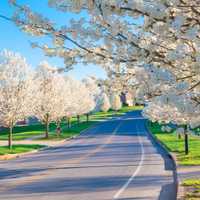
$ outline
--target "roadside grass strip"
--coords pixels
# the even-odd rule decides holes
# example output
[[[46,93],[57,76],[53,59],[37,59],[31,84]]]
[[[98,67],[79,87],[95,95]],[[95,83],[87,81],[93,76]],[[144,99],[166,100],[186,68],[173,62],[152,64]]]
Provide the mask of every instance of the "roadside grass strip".
[[[12,149],[8,149],[10,148],[6,146],[0,146],[0,155],[13,154],[25,153],[30,151],[37,150],[46,146],[42,145],[34,144],[27,145],[23,144],[18,144],[20,145],[14,145],[13,144]]]
[[[183,135],[181,139],[178,139],[178,138],[175,131],[169,132],[171,133],[163,132],[161,129],[161,125],[160,125],[157,123],[150,123],[149,121],[148,125],[150,130],[156,137],[168,150],[168,151],[176,153],[178,162],[181,165],[188,165],[186,166],[193,165],[200,165],[200,137],[191,135],[189,135],[189,154],[187,155],[185,155],[184,150],[184,139]]]
[[[49,138],[40,138],[36,140],[58,140],[70,138],[74,136],[78,135],[84,130],[88,128],[96,123],[95,121],[90,121],[88,122],[83,122],[79,124],[77,124],[75,125],[70,128],[66,127],[68,126],[64,126],[63,125],[62,130],[60,135],[56,135],[55,132],[51,132],[49,135]]]
[[[200,198],[200,179],[187,179],[183,181],[182,186],[184,187],[184,191],[185,197],[184,195],[184,200],[199,200]]]

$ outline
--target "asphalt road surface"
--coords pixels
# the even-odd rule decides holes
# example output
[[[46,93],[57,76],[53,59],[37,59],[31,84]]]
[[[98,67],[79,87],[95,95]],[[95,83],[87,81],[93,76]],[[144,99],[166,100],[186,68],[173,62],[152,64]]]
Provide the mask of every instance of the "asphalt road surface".
[[[34,154],[24,156],[14,160],[4,161],[0,161],[0,199],[5,200],[88,200],[109,200],[113,199],[128,200],[176,200],[176,194],[175,183],[173,173],[173,166],[170,159],[161,148],[152,142],[147,131],[145,126],[146,120],[142,118],[140,111],[134,111],[126,114],[126,115],[103,122],[92,128],[82,135],[65,143],[58,147],[53,147]]]

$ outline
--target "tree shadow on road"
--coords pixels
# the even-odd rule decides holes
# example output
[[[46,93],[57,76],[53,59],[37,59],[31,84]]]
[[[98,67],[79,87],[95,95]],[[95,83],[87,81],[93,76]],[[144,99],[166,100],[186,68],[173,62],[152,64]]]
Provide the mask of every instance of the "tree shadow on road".
[[[152,144],[155,148],[158,154],[160,154],[164,161],[164,166],[166,171],[172,171],[173,177],[173,183],[164,185],[161,190],[159,198],[159,200],[169,200],[169,194],[171,195],[170,198],[170,200],[176,200],[177,194],[177,190],[178,184],[177,175],[176,166],[175,162],[171,156],[164,148],[160,143],[156,141],[148,130],[147,129],[148,136]]]
[[[37,168],[32,168],[30,169],[15,169],[11,170],[5,169],[0,169],[0,180],[7,179],[11,179],[31,176],[35,173],[39,173],[43,171],[45,171],[45,169]]]

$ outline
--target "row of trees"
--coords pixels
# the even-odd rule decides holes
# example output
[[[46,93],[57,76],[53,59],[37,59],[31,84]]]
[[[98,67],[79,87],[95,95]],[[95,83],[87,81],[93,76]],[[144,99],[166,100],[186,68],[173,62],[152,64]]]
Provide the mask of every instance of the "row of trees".
[[[46,129],[45,135],[48,139],[49,125],[52,121],[56,122],[58,128],[60,127],[60,123],[63,117],[69,118],[73,116],[85,114],[93,110],[95,106],[95,102],[93,97],[84,83],[73,79],[58,73],[56,68],[50,65],[45,61],[40,63],[36,70],[33,70],[26,62],[25,58],[17,54],[6,50],[0,53],[0,68],[1,72],[0,83],[0,94],[1,92],[0,101],[0,122],[2,126],[9,127],[10,131],[9,138],[9,146],[12,147],[12,130],[14,125],[20,120],[22,120],[30,116],[35,116],[45,125]]]
[[[35,70],[28,65],[24,57],[18,54],[5,50],[0,53],[0,109],[0,124],[5,127],[9,127],[9,146],[12,147],[12,131],[15,124],[19,121],[31,116],[37,117],[46,127],[45,136],[48,139],[49,129],[49,124],[55,121],[59,135],[61,121],[65,116],[69,121],[71,117],[87,114],[95,110],[100,110],[107,111],[112,107],[115,111],[121,108],[121,102],[119,96],[113,95],[111,103],[105,92],[104,94],[92,78],[88,78],[82,81],[78,81],[59,72],[56,67],[52,66],[46,61],[41,62]]]
[[[170,122],[183,126],[189,126],[193,128],[200,126],[200,56],[199,52],[200,46],[200,9],[198,0],[188,1],[190,0],[134,0],[111,1],[97,0],[88,1],[80,0],[69,1],[49,0],[49,7],[65,13],[85,13],[81,19],[72,19],[67,25],[60,27],[51,22],[51,20],[33,11],[27,6],[17,4],[17,0],[12,0],[11,3],[16,9],[15,15],[11,19],[6,16],[0,16],[6,19],[12,21],[22,30],[29,34],[39,37],[50,37],[53,43],[42,45],[34,43],[32,47],[38,47],[43,50],[46,55],[59,57],[63,59],[67,69],[70,68],[78,62],[89,63],[94,63],[103,67],[107,72],[109,80],[112,84],[111,90],[120,90],[133,91],[134,97],[138,102],[148,104],[143,114],[152,120],[165,123]],[[187,135],[185,131],[186,144],[187,142]],[[70,49],[66,45],[71,44]]]

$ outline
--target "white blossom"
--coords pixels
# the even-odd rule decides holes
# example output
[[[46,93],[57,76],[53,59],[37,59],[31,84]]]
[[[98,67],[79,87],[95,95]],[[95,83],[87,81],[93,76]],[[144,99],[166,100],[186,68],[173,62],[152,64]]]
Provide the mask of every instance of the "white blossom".
[[[33,80],[31,67],[27,63],[25,59],[19,54],[6,50],[5,50],[0,53],[0,94],[1,92],[0,99],[0,125],[10,128],[9,141],[9,146],[12,147],[12,129],[15,124],[20,120],[24,119],[32,114],[33,103],[32,103],[31,99],[33,99]]]
[[[114,93],[111,97],[111,108],[116,111],[117,111],[122,107],[122,103],[119,95],[115,94]]]
[[[109,98],[106,93],[103,93],[101,97],[101,101],[100,110],[104,112],[107,112],[110,108],[111,107]]]

